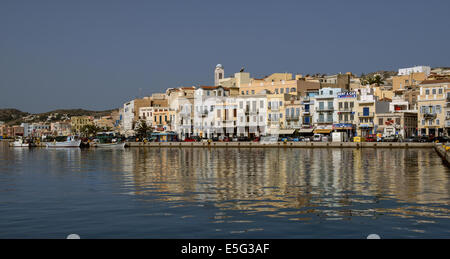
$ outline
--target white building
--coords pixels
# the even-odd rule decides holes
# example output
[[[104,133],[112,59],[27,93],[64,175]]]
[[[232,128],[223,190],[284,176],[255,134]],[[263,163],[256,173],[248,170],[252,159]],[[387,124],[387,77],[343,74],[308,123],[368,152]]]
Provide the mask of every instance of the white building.
[[[431,67],[427,66],[414,66],[416,67],[402,68],[398,70],[398,75],[409,75],[413,73],[422,73],[422,72],[426,74],[426,76],[429,76],[431,72]]]
[[[123,107],[122,128],[126,136],[133,135],[134,133],[133,129],[134,113],[134,100],[133,100],[124,104]]]
[[[262,91],[261,93],[253,95],[241,95],[236,97],[237,111],[237,121],[236,119],[237,136],[254,137],[258,137],[262,135],[266,135],[267,127],[267,106],[268,108],[267,100],[266,91]]]
[[[334,105],[335,99],[343,90],[339,88],[321,88],[318,94],[313,97],[314,101],[312,118],[313,122],[316,126],[315,133],[319,133],[328,134],[333,130],[333,124],[338,122],[338,117],[337,110]]]
[[[233,98],[230,98],[230,90],[221,86],[201,86],[194,91],[194,135],[206,138],[210,138],[229,134],[230,129],[234,131],[235,126],[233,122],[236,116],[235,105]]]

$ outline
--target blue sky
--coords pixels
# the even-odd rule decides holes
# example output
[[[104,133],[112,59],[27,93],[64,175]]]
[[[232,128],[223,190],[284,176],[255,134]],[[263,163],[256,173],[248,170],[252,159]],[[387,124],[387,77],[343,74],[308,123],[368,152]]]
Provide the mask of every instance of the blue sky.
[[[1,0],[0,5],[0,108],[16,108],[29,112],[41,112],[62,108],[81,108],[97,110],[116,108],[134,97],[162,91],[169,87],[213,84],[213,68],[218,63],[224,64],[226,75],[236,72],[243,66],[255,77],[261,77],[274,72],[309,73],[333,73],[350,71],[358,74],[380,70],[392,70],[415,65],[450,66],[450,20],[448,14],[450,10],[450,1],[237,1],[138,1],[95,1],[41,1]]]

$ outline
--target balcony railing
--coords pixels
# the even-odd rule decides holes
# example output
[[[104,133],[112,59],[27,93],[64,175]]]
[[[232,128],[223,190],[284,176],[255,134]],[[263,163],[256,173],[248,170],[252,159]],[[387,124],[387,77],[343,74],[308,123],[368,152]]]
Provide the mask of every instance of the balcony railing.
[[[337,109],[339,110],[337,111],[344,112],[352,112],[353,111],[353,107],[341,107]]]
[[[428,113],[423,113],[423,117],[426,119],[431,119],[436,118],[437,114],[435,113],[430,113],[426,112]]]
[[[286,121],[298,121],[299,119],[299,117],[297,116],[287,116],[286,119]]]
[[[372,128],[374,125],[374,123],[372,122],[358,122],[358,127],[363,128]]]
[[[318,120],[317,123],[320,124],[328,124],[333,123],[333,120]]]
[[[319,112],[333,111],[334,109],[334,107],[316,107],[316,111]]]
[[[363,112],[358,112],[358,116],[361,117],[372,117],[374,116],[374,112],[365,113]]]

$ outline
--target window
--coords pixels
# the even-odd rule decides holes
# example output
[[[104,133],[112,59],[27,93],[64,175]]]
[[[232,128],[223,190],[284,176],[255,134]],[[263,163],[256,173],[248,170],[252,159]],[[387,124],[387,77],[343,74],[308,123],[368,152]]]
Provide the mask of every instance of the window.
[[[433,88],[432,90],[432,94],[436,94],[436,89]]]
[[[289,93],[289,88],[286,88],[286,93]]]
[[[256,94],[255,93],[255,90],[251,90],[252,95]]]
[[[379,123],[377,124],[382,125],[383,125],[383,118],[379,118]]]
[[[264,108],[264,102],[262,99],[260,102],[260,107],[261,109]]]
[[[440,120],[438,119],[436,119],[436,125],[439,125],[440,124]]]
[[[426,89],[425,94],[428,95],[429,95],[430,92],[429,89]]]
[[[290,109],[286,109],[286,117],[290,117],[289,116]]]
[[[399,125],[401,124],[401,119],[400,118],[396,118],[395,121],[396,124]]]
[[[443,93],[443,89],[441,88],[439,88],[438,91],[439,94],[442,94]]]
[[[285,93],[284,92],[284,88],[281,88],[280,91],[281,94]]]
[[[343,105],[343,103],[341,102],[339,102],[339,109],[342,109]]]
[[[277,87],[275,90],[276,95],[277,94],[279,93],[279,89]]]
[[[241,91],[241,95],[244,95],[245,94],[244,91]]]
[[[242,109],[243,109],[243,101],[240,101],[239,104],[239,108]]]
[[[425,125],[425,120],[422,120],[422,125]]]

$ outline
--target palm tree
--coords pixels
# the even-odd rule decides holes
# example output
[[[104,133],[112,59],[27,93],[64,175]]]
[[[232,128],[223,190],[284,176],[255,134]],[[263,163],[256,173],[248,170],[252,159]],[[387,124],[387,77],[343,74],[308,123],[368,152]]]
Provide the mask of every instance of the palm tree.
[[[147,137],[147,134],[152,132],[152,128],[147,125],[145,120],[140,120],[140,121],[138,125],[135,130],[137,134],[138,137],[143,138]]]

